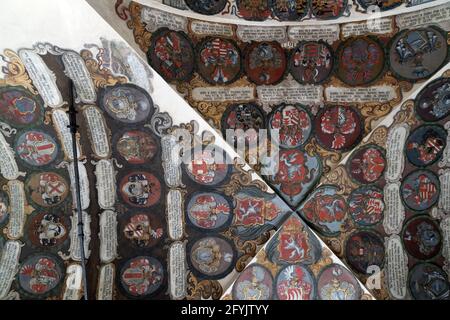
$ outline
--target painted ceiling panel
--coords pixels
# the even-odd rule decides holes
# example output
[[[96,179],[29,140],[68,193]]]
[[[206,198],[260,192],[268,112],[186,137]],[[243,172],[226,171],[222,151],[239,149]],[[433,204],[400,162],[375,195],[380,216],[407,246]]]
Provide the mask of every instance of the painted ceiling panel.
[[[11,12],[0,14],[4,32],[1,37],[2,72],[0,78],[0,294],[0,299],[169,299],[304,300],[449,299],[449,174],[450,160],[448,10],[446,1],[383,1],[377,24],[366,23],[372,1],[150,1],[40,1],[30,6],[7,0]],[[252,151],[275,151],[258,158],[250,151],[234,147],[261,138],[266,128],[270,135]],[[238,135],[226,141],[226,129],[255,129],[256,135]],[[33,12],[31,20],[16,22],[13,12]]]
[[[80,299],[86,294],[89,299],[218,299],[261,248],[289,216],[298,217],[250,168],[216,132],[195,112],[83,1],[40,1],[32,24],[47,20],[47,14],[61,13],[39,30],[30,31],[26,40],[13,35],[29,27],[26,21],[23,26],[9,24],[10,16],[1,15],[8,28],[1,47],[3,65],[0,83],[1,221],[0,298],[5,299]],[[308,250],[314,253],[314,259],[320,259],[327,247],[302,223],[300,229],[308,238]],[[82,16],[87,20],[75,27],[67,17]],[[11,11],[21,11],[22,5],[10,2]],[[78,127],[73,140],[74,121]],[[82,221],[83,233],[76,226]],[[82,265],[85,257],[86,273]],[[330,253],[335,262],[340,260]]]
[[[444,164],[437,166],[438,159],[445,158],[446,136],[446,108],[442,106],[441,116],[424,118],[419,111],[409,113],[419,126],[422,118],[426,123],[414,133],[409,130],[390,133],[397,117],[404,121],[403,110],[413,103],[420,90],[427,90],[429,81],[443,75],[448,63],[447,32],[449,28],[448,5],[437,2],[423,3],[412,12],[400,6],[382,13],[376,25],[360,18],[342,17],[336,20],[324,22],[317,19],[285,23],[276,21],[244,22],[238,8],[239,2],[228,2],[229,10],[209,16],[188,4],[189,8],[203,15],[177,10],[149,1],[126,2],[117,1],[115,11],[133,33],[134,40],[151,65],[213,126],[225,136],[226,129],[279,130],[278,171],[273,175],[264,175],[264,165],[276,163],[261,158],[253,166],[271,186],[320,236],[363,282],[369,285],[372,293],[378,298],[407,299],[444,298],[448,296],[448,280],[442,268],[447,269],[445,242],[446,224],[439,226],[445,215],[438,205],[444,203],[448,193],[440,190]],[[405,213],[405,198],[410,189],[429,188],[436,190],[428,206]],[[431,256],[419,258],[407,247],[417,242],[424,234],[415,227],[416,219],[425,224],[435,242]],[[416,46],[429,36],[441,44],[432,49],[422,51]],[[445,95],[446,86],[434,88],[434,100],[426,102],[427,109]],[[179,61],[170,39],[175,39],[185,53]],[[415,173],[406,165],[402,151],[413,166],[426,171]],[[423,148],[429,150],[431,160],[426,163],[410,157],[426,157]],[[426,147],[426,131],[439,146]],[[427,290],[425,283],[438,286],[439,290]],[[425,281],[426,275],[436,272],[437,277]],[[398,171],[395,178],[389,177],[389,169]],[[276,267],[270,270],[274,279],[278,272]],[[172,73],[170,67],[175,65],[180,72]],[[236,297],[232,292],[224,298]],[[232,146],[237,141],[227,140]],[[432,197],[426,192],[420,196]],[[242,154],[249,161],[249,154]],[[195,2],[199,6],[208,4]]]

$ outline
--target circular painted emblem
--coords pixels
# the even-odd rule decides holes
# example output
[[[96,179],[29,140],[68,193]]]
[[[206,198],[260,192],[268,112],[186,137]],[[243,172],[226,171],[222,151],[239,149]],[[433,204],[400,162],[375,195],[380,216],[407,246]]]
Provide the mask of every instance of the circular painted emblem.
[[[307,153],[298,149],[291,149],[287,150],[280,150],[279,157],[278,167],[275,175],[270,177],[274,184],[278,185],[277,187],[285,196],[286,200],[294,205],[298,204],[303,198],[317,182],[322,172],[322,168],[320,160],[317,156],[311,156]]]
[[[236,256],[234,249],[231,243],[223,238],[215,236],[207,236],[196,241],[188,245],[189,259],[192,266],[197,273],[201,276],[210,279],[219,279],[224,277],[233,269]]]
[[[243,137],[248,141],[256,141],[259,129],[265,128],[266,124],[265,115],[263,111],[255,104],[251,103],[244,103],[242,104],[236,104],[229,106],[222,116],[221,124],[223,136],[226,137],[227,135],[227,130],[242,130],[246,133]],[[242,137],[242,135],[235,131],[235,140],[240,140]],[[247,130],[251,130],[251,129],[255,130],[247,132]]]
[[[302,105],[285,105],[283,104],[274,110],[269,119],[269,128],[271,131],[278,130],[278,140],[281,147],[288,148],[296,148],[305,144],[311,135],[312,129],[312,121],[308,112]]]
[[[439,226],[427,215],[421,215],[411,218],[405,225],[402,236],[405,248],[409,254],[418,259],[423,260],[429,260],[438,254],[442,246],[442,238]]]
[[[245,54],[244,63],[245,73],[249,80],[258,85],[272,85],[277,83],[283,79],[287,66],[287,58],[284,50],[278,42],[255,42],[247,47]]]
[[[133,172],[122,178],[120,185],[120,193],[124,201],[128,204],[135,207],[149,207],[155,204],[160,200],[161,194],[161,185],[159,181],[153,174],[146,172]]]
[[[316,137],[321,146],[328,150],[339,152],[348,151],[362,140],[363,129],[361,117],[356,109],[348,106],[331,106],[323,109],[316,117],[315,122]]]
[[[109,87],[108,87],[102,91],[99,102],[103,109],[114,119],[127,124],[139,123],[149,118],[154,109],[153,101],[148,93],[144,89],[132,84],[121,84]]]
[[[276,278],[276,290],[277,296],[279,300],[314,300],[316,295],[316,287],[315,280],[313,276],[309,270],[305,267],[300,265],[289,265],[281,269]]]
[[[448,280],[448,275],[439,267],[430,263],[418,263],[410,270],[409,277],[409,289],[414,299],[419,300],[448,300],[450,296],[450,284]]]
[[[369,270],[369,267],[374,266],[382,267],[385,257],[385,253],[383,241],[380,236],[372,232],[366,231],[358,231],[349,236],[345,248],[345,253],[346,259],[350,266],[358,272],[362,274],[368,274]]]
[[[332,264],[326,266],[321,272],[318,278],[318,295],[321,300],[358,300],[361,298],[362,290],[356,278],[351,272],[341,265],[337,264]]]
[[[406,154],[409,161],[414,165],[420,167],[426,167],[436,162],[441,158],[446,146],[447,132],[442,126],[434,125],[423,125],[414,130],[410,135],[406,143]]]
[[[22,87],[16,87],[6,86],[0,88],[0,119],[15,127],[22,127],[35,125],[41,122],[43,118],[44,108],[44,104],[40,97],[32,94]]]
[[[231,168],[228,164],[230,160],[226,153],[218,147],[214,146],[203,150],[192,150],[188,153],[191,159],[186,159],[185,163],[187,163],[185,167],[188,177],[199,184],[212,186],[220,183],[226,179]]]
[[[0,191],[0,225],[3,225],[8,220],[9,214],[9,207],[10,203],[9,201],[9,197],[7,193],[3,191]]]
[[[192,10],[198,13],[206,15],[214,15],[219,13],[224,9],[228,2],[227,0],[200,0],[202,1],[196,0],[185,0],[186,5]]]
[[[337,75],[341,81],[351,86],[356,86],[368,84],[376,80],[381,75],[384,70],[385,60],[385,55],[383,47],[376,41],[368,37],[355,37],[349,39],[342,43],[338,50],[337,58],[338,57]]]
[[[277,18],[282,21],[296,21],[301,19],[307,15],[308,11],[308,0],[293,0],[289,1],[283,0],[269,0],[269,4],[272,11],[273,16]]]
[[[347,7],[348,0],[329,0],[325,1],[319,0],[311,0],[311,8],[313,16],[318,19],[323,20],[334,19],[338,18],[343,15]]]
[[[354,152],[347,163],[347,170],[352,179],[361,184],[370,184],[378,181],[383,174],[387,165],[384,150],[379,147],[375,145],[369,145],[361,148]]]
[[[347,216],[348,208],[345,198],[337,194],[338,187],[332,186],[323,186],[315,190],[307,199],[300,209],[300,214],[308,221],[323,235],[330,236],[339,234]]]
[[[256,21],[263,21],[271,16],[271,9],[269,5],[269,0],[236,0],[237,9],[238,11],[238,15],[247,20]]]
[[[154,138],[149,134],[143,131],[134,130],[124,132],[118,140],[116,146],[119,153],[128,163],[137,165],[146,163],[154,157],[158,151],[158,146]]]
[[[411,30],[406,30],[396,35],[393,39],[390,48],[390,66],[392,71],[399,77],[412,81],[427,78],[434,74],[445,62],[447,58],[447,46],[446,39],[441,32],[434,28],[430,27]]]
[[[126,239],[133,243],[136,247],[144,248],[149,247],[154,245],[160,240],[163,235],[163,229],[160,222],[152,216],[142,213],[137,214],[133,214],[130,218],[126,220],[126,223],[123,228],[123,233]]]
[[[215,85],[224,85],[229,84],[238,79],[241,73],[242,63],[241,53],[237,45],[230,40],[221,38],[209,38],[200,43],[196,60],[198,72],[206,82]]]
[[[60,282],[63,278],[63,271],[55,258],[48,255],[38,255],[28,258],[21,266],[18,276],[19,284],[22,289],[33,295],[44,295],[48,293],[53,289],[57,287]]]
[[[318,84],[323,82],[328,79],[333,69],[334,62],[333,61],[333,55],[330,47],[325,42],[300,42],[291,55],[289,68],[290,72],[296,81],[297,81],[301,84]]]
[[[272,300],[274,293],[273,285],[274,287],[274,282],[271,272],[261,265],[257,264],[252,264],[245,269],[239,276],[233,285],[232,291],[232,295],[234,300]]]
[[[178,81],[186,81],[192,76],[195,64],[194,62],[195,56],[193,47],[187,36],[182,32],[169,30],[164,28],[153,33],[149,51],[146,53],[150,64],[163,78],[169,82]]]
[[[272,10],[273,15],[277,18],[282,21],[296,21],[301,19],[307,15],[309,7],[308,6],[308,0],[292,0],[288,1],[284,0],[269,0],[269,4]]]
[[[383,191],[377,187],[371,186],[363,186],[353,191],[350,196],[348,204],[350,214],[355,222],[359,225],[364,226],[371,226],[376,224],[380,222],[383,218],[383,214],[385,206],[383,199]]]
[[[39,213],[32,218],[28,228],[29,237],[33,245],[39,247],[56,247],[61,245],[67,238],[69,234],[70,230],[70,226],[68,222],[64,217],[51,213]]]
[[[401,186],[401,195],[404,202],[410,209],[418,211],[426,210],[432,207],[439,199],[440,187],[440,182],[434,173],[426,170],[417,170],[409,174],[404,180]]]
[[[62,203],[67,197],[69,195],[70,189],[69,183],[60,175],[56,173],[51,172],[34,173],[29,179],[26,184],[26,190],[29,196],[34,203],[42,207],[53,207],[58,205]]]
[[[196,227],[207,230],[216,230],[225,226],[231,223],[232,213],[231,203],[223,196],[216,193],[205,193],[198,193],[193,195],[189,201],[187,207],[187,216],[190,222]]]
[[[152,294],[160,288],[164,280],[164,270],[162,265],[159,261],[152,257],[145,256],[141,256],[132,259],[125,263],[125,264],[122,268],[120,275],[120,279],[123,289],[130,295],[136,297],[144,297]]]
[[[401,5],[404,1],[405,0],[391,0],[387,1],[371,0],[357,0],[358,4],[365,10],[369,9],[369,12],[373,11],[371,10],[374,6],[379,7],[380,11],[384,11],[392,9]]]
[[[425,121],[432,122],[438,121],[447,117],[450,113],[450,78],[440,78],[428,84],[418,95],[415,100],[415,110],[418,115]]]
[[[21,134],[16,143],[15,150],[19,158],[26,163],[34,167],[38,167],[47,165],[54,161],[58,154],[58,146],[54,139],[48,134],[37,130],[28,131]]]

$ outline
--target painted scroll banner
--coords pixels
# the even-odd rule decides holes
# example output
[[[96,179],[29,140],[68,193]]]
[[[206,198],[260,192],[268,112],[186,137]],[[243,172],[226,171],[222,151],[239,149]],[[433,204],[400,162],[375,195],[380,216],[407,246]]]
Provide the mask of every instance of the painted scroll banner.
[[[345,24],[341,26],[341,33],[344,38],[352,36],[358,36],[370,34],[388,35],[394,32],[393,18],[387,17],[389,18],[379,18],[366,20],[362,22],[352,23]]]
[[[405,217],[405,209],[403,205],[402,201],[400,197],[400,182],[395,182],[393,183],[388,183],[384,188],[384,199],[385,205],[383,225],[385,232],[390,235],[395,234],[399,234],[401,231]]]
[[[404,166],[404,155],[403,151],[407,138],[409,134],[409,126],[403,123],[395,126],[391,129],[388,135],[386,146],[386,156],[388,165],[386,170],[385,175],[386,180],[390,182],[394,182],[400,179],[402,175]]]
[[[69,78],[73,81],[77,94],[78,98],[84,103],[95,103],[97,99],[97,96],[94,84],[85,64],[81,56],[75,52],[70,51],[66,51],[62,56],[62,60],[65,67],[65,72]]]
[[[417,28],[417,27],[430,24],[437,24],[447,30],[450,25],[450,1],[449,3],[439,6],[429,8],[411,13],[398,15],[396,18],[397,26],[401,29]]]
[[[214,36],[218,36],[231,37],[234,35],[233,28],[231,25],[226,24],[214,23],[205,21],[195,20],[190,23],[190,29],[196,34],[202,36],[210,35]]]
[[[298,101],[302,101],[302,103],[321,103],[323,100],[323,90],[321,86],[305,85],[296,84],[291,81],[287,81],[275,86],[261,86],[257,87],[258,96],[260,100],[263,105],[272,105],[282,103],[298,103]]]
[[[61,93],[58,88],[56,82],[56,78],[53,72],[50,70],[41,57],[41,56],[32,50],[24,49],[19,50],[19,56],[23,62],[28,73],[33,82],[34,86],[36,87],[45,103],[49,106],[53,108],[61,107],[64,103]]]
[[[441,161],[439,162],[439,166],[442,167],[450,167],[450,121],[444,125],[444,127],[447,131],[446,147],[445,147]]]
[[[0,260],[0,300],[7,296],[18,269],[19,260],[22,244],[18,241],[7,241],[4,246],[2,252]]]
[[[448,169],[442,170],[439,173],[439,177],[441,189],[439,200],[439,209],[443,210],[445,214],[450,214],[450,168],[446,168]]]
[[[85,117],[88,127],[89,135],[93,152],[99,158],[108,158],[111,152],[109,141],[108,138],[107,129],[105,124],[105,120],[101,112],[97,107],[93,106],[87,106],[83,111],[84,119]]]
[[[26,218],[25,206],[26,198],[24,189],[24,185],[21,181],[16,180],[8,182],[7,187],[10,200],[10,209],[9,207],[10,216],[6,230],[6,236],[10,239],[15,240],[19,239],[23,237]]]
[[[174,188],[182,186],[182,182],[181,177],[182,176],[181,169],[181,159],[178,152],[179,146],[177,142],[175,137],[169,134],[170,135],[163,135],[161,139],[162,157],[162,163],[164,171],[164,178],[166,183],[170,188]]]
[[[244,42],[259,41],[259,42],[264,41],[276,41],[282,43],[287,41],[286,27],[267,27],[267,26],[263,28],[259,26],[254,26],[238,25],[236,33],[239,39]]]
[[[71,264],[67,267],[66,272],[65,287],[63,295],[63,300],[68,300],[73,301],[80,300],[82,295],[82,277],[83,271],[81,265],[77,264]]]
[[[315,25],[305,26],[292,26],[288,28],[288,39],[295,42],[300,41],[318,41],[320,40],[325,41],[331,44],[339,39],[339,31],[340,33],[339,25],[321,25],[313,26]]]
[[[80,239],[78,235],[78,217],[75,211],[71,218],[71,222],[70,241],[70,246],[69,250],[70,254],[70,258],[75,261],[81,261],[81,254]],[[90,255],[89,247],[91,236],[91,231],[90,227],[91,219],[87,212],[83,211],[82,216],[84,227],[84,246],[85,256],[87,259]]]
[[[255,99],[254,88],[252,87],[230,87],[232,88],[224,87],[201,87],[193,89],[192,94],[193,99],[197,101],[208,102],[245,101],[251,101]]]
[[[12,149],[5,139],[2,133],[0,131],[0,172],[3,177],[8,180],[14,180],[18,178],[20,174],[17,163],[15,159],[13,150]]]
[[[172,30],[177,31],[187,31],[188,18],[179,16],[172,13],[159,10],[148,7],[142,7],[141,17],[142,21],[146,24],[146,28],[149,32],[153,32],[162,27],[166,27]]]
[[[83,164],[79,162],[78,164],[79,178],[80,193],[81,201],[81,206],[82,210],[88,210],[90,203],[90,187],[89,180],[86,168]],[[78,207],[77,206],[76,182],[75,176],[74,165],[73,161],[69,166],[69,173],[71,184],[71,188],[74,208]]]
[[[175,242],[170,246],[169,253],[169,293],[172,299],[177,300],[183,299],[186,295],[187,290],[186,281],[187,268],[186,263],[186,253],[185,244],[181,242]]]
[[[440,225],[440,229],[442,230],[443,241],[442,254],[445,259],[446,259],[448,265],[450,262],[450,216],[445,216],[441,221]]]
[[[117,258],[117,249],[118,245],[117,234],[117,215],[114,211],[110,210],[105,210],[100,216],[100,231],[99,235],[100,243],[100,259],[102,263],[109,263],[113,261]]]
[[[101,267],[100,269],[98,282],[97,293],[97,300],[112,300],[114,295],[114,281],[115,269],[114,264],[108,264]]]
[[[116,174],[112,160],[101,160],[95,164],[95,173],[97,180],[96,186],[98,195],[98,202],[99,206],[103,209],[111,209],[114,207],[116,200]]]
[[[340,87],[336,87],[330,86],[325,89],[325,98],[327,102],[340,103],[347,103],[351,102],[356,103],[383,103],[391,101],[398,98],[395,88],[388,86],[357,87],[346,88]]]
[[[67,114],[64,110],[54,110],[52,113],[52,118],[55,128],[59,134],[59,137],[63,146],[64,153],[69,160],[73,160],[72,138],[72,134],[69,128],[70,123],[69,118]],[[77,153],[80,157],[81,153],[79,141],[77,141]]]
[[[168,232],[171,239],[175,240],[179,240],[183,237],[184,233],[184,227],[183,214],[184,210],[183,205],[183,195],[182,191],[178,190],[170,190],[167,195],[167,212]]]
[[[408,265],[408,260],[407,255],[403,248],[402,241],[398,235],[393,235],[387,239],[385,244],[387,260],[386,268],[388,287],[390,295],[395,299],[405,299],[407,294]]]

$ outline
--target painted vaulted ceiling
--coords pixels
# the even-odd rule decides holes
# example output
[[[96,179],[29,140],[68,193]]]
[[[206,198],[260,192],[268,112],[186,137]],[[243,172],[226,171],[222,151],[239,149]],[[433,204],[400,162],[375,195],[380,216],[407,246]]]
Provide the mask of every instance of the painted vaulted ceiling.
[[[450,3],[439,0],[237,1],[139,0],[41,0],[31,3],[3,0],[1,12],[0,65],[0,299],[176,299],[297,300],[450,299],[450,65],[449,61]],[[254,132],[226,139],[227,129]],[[259,144],[242,152],[235,147],[257,139]],[[18,15],[30,17],[17,22]]]

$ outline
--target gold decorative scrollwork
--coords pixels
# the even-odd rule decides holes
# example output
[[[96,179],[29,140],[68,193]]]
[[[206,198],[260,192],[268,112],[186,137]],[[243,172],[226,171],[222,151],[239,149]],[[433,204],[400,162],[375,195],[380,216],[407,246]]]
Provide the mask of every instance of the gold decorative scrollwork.
[[[224,236],[233,241],[237,249],[242,255],[238,259],[236,263],[235,268],[237,272],[242,272],[245,268],[250,260],[255,256],[259,247],[267,242],[270,238],[270,230],[260,234],[255,240],[242,240],[232,234],[231,230],[228,230],[223,233]]]
[[[168,134],[172,134],[174,133],[178,130],[186,130],[191,134],[195,134],[198,130],[198,123],[194,120],[190,121],[192,122],[186,123],[182,123],[178,125],[174,125],[168,129],[167,128],[167,132]]]
[[[277,264],[270,261],[267,257],[266,251],[262,250],[256,255],[256,262],[260,264],[267,268],[272,274],[274,278],[277,274],[280,268]]]
[[[348,195],[356,188],[359,186],[352,181],[349,177],[347,172],[344,166],[338,166],[332,170],[332,171],[322,178],[321,183],[324,184],[331,184],[335,185],[339,187],[339,194]]]
[[[320,260],[318,261],[310,267],[311,270],[316,277],[317,277],[322,269],[328,265],[332,264],[333,262],[332,255],[333,255],[331,251],[327,248],[324,247],[322,250],[322,254]]]
[[[321,157],[324,167],[323,169],[324,173],[328,173],[331,169],[330,167],[334,167],[334,166],[338,165],[342,158],[342,154],[335,152],[330,151],[323,148],[318,144],[316,139],[315,137],[311,139],[311,140],[305,147],[305,151],[311,156],[318,155]]]
[[[404,103],[403,104],[400,109],[394,117],[394,124],[398,124],[405,123],[412,127],[413,126],[417,123],[417,121],[414,110],[414,100],[409,100]]]
[[[234,168],[238,171],[231,175],[230,181],[227,185],[223,187],[223,192],[228,196],[233,196],[237,194],[243,187],[255,187],[259,189],[264,192],[266,192],[268,188],[266,184],[260,180],[255,180],[251,177],[255,170],[244,170],[245,164],[241,162],[238,158],[234,158]]]
[[[187,299],[192,300],[211,299],[216,300],[220,299],[223,293],[223,289],[219,282],[214,280],[203,280],[201,281],[194,276],[190,271],[188,275],[187,286]]]
[[[132,1],[129,6],[130,20],[127,21],[127,25],[129,29],[133,30],[133,34],[136,42],[140,48],[143,52],[147,52],[150,46],[151,38],[151,33],[146,30],[145,25],[141,20],[142,5]]]
[[[385,103],[387,104],[365,104],[362,108],[361,106],[360,111],[365,120],[364,123],[364,129],[366,133],[370,132],[372,130],[372,126],[375,122],[379,120],[388,114],[393,108],[393,106],[389,103]]]
[[[97,88],[103,88],[107,86],[113,86],[119,83],[121,84],[129,82],[127,78],[123,76],[114,76],[110,70],[102,67],[102,61],[99,57],[103,52],[104,49],[100,49],[99,56],[95,60],[91,51],[86,49],[83,49],[80,54],[84,61],[92,79],[94,84]]]
[[[36,89],[35,89],[23,63],[19,56],[13,51],[7,48],[1,56],[2,60],[6,62],[6,65],[3,69],[3,73],[5,74],[5,78],[0,80],[0,86],[10,85],[11,86],[22,86],[36,96],[38,93]]]
[[[341,242],[340,239],[332,238],[330,239],[326,239],[326,243],[333,251],[338,256],[342,255],[343,251],[343,247]]]
[[[450,69],[445,71],[444,71],[442,75],[442,77],[450,77]]]
[[[400,81],[399,84],[399,86],[403,92],[408,92],[412,90],[413,86],[414,85],[410,82],[406,81]]]
[[[387,138],[388,134],[389,131],[387,127],[383,126],[379,126],[381,127],[377,127],[372,133],[366,144],[370,144],[373,143],[382,146],[386,145]]]

